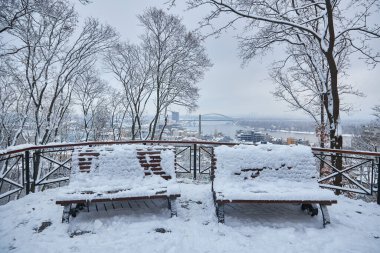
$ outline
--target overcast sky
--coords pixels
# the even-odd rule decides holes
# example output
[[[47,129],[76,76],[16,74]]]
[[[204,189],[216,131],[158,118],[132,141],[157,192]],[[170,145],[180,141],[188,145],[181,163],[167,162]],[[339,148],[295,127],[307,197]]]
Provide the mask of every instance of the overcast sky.
[[[275,99],[271,93],[275,87],[268,76],[268,69],[274,60],[280,60],[281,48],[263,58],[253,59],[250,64],[242,68],[241,61],[238,56],[237,41],[235,37],[236,31],[230,30],[218,38],[208,38],[205,43],[208,55],[214,65],[205,75],[204,79],[199,83],[200,91],[199,108],[195,114],[220,113],[230,116],[239,115],[258,117],[307,118],[304,114],[290,110],[286,103]],[[167,10],[168,6],[164,4],[168,0],[106,0],[93,0],[91,4],[83,6],[75,0],[77,9],[81,18],[92,16],[116,28],[123,40],[139,43],[138,37],[143,31],[138,22],[137,15],[142,13],[148,6],[156,6]],[[343,113],[342,119],[370,119],[371,109],[375,104],[380,104],[380,65],[370,71],[362,62],[352,59],[352,66],[349,72],[351,73],[349,81],[367,96],[363,98],[345,98],[345,102],[353,104],[355,110],[348,115]],[[207,10],[201,9],[186,11],[185,1],[178,1],[176,6],[166,11],[183,17],[183,22],[188,29],[195,29],[200,19]],[[376,14],[376,20],[380,20],[380,14]],[[107,77],[111,84],[116,82]]]

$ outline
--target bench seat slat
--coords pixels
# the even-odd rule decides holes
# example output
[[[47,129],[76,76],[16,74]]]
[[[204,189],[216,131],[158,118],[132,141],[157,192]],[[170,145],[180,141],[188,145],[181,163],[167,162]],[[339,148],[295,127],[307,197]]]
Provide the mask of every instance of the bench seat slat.
[[[230,203],[269,203],[288,204],[316,204],[329,205],[336,204],[337,202],[337,200],[254,200],[238,199],[234,199],[232,200],[216,200],[217,203],[221,203],[225,204]]]
[[[71,204],[79,204],[83,203],[84,204],[89,202],[93,203],[102,202],[123,201],[139,200],[148,199],[159,199],[176,198],[180,197],[180,194],[171,194],[169,195],[162,195],[142,196],[127,197],[107,198],[95,198],[90,200],[86,199],[78,199],[64,200],[60,200],[56,201],[56,204],[64,206],[64,205]]]
[[[99,156],[100,154],[101,153],[91,152],[82,152],[78,153],[78,156],[83,156],[81,157],[87,156],[89,157],[94,156]]]

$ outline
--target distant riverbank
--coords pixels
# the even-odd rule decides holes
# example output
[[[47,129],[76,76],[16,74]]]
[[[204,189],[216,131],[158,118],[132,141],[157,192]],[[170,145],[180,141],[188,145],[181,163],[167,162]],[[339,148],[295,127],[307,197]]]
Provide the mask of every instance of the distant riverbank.
[[[316,132],[309,132],[291,131],[281,130],[278,130],[274,131],[262,131],[263,133],[268,134],[276,138],[280,138],[285,139],[289,137],[291,138],[300,139],[306,140],[310,142],[310,144],[318,143],[318,139],[315,133]],[[354,137],[350,134],[343,134],[343,147],[344,147],[348,148],[352,146],[352,137]]]
[[[318,143],[318,139],[314,132],[294,131],[280,130],[260,131],[261,132],[272,136],[275,138],[281,138],[285,140],[288,138],[302,139],[310,142],[310,144]],[[208,123],[202,125],[202,135],[213,135],[216,133],[221,133],[234,139],[237,130],[247,130],[249,129],[233,124],[212,124]],[[347,148],[351,147],[352,135],[348,134],[343,134],[343,147]],[[198,126],[187,126],[186,128],[193,131],[198,131]]]

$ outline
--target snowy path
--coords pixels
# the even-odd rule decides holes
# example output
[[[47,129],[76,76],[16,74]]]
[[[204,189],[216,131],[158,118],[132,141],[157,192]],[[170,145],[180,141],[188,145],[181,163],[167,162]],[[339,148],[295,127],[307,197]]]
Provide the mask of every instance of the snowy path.
[[[134,202],[129,204],[122,203],[123,208],[118,204],[106,206],[98,206],[99,213],[93,210],[89,213],[81,212],[69,225],[61,223],[62,207],[54,205],[55,190],[34,194],[0,207],[0,252],[109,252],[224,252],[379,252],[380,244],[380,206],[342,197],[338,197],[338,204],[329,208],[333,223],[323,230],[320,216],[312,218],[301,212],[298,206],[280,205],[235,205],[226,207],[226,225],[217,224],[209,184],[192,184],[180,183],[182,195],[178,204],[178,217],[170,219],[166,203],[158,201]]]

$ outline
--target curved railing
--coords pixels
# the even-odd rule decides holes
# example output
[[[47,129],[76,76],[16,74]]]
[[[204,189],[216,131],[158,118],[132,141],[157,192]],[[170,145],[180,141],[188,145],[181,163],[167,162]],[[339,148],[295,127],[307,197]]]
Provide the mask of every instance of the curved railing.
[[[136,141],[101,141],[91,142],[50,144],[41,146],[37,145],[26,146],[16,149],[16,147],[0,152],[0,204],[4,204],[11,200],[19,198],[31,192],[40,191],[49,188],[60,187],[68,183],[71,167],[71,154],[75,147],[86,146],[134,144],[174,146],[176,158],[175,168],[177,173],[195,179],[204,179],[208,181],[214,156],[214,147],[221,145],[238,145],[238,143],[226,143],[202,141],[164,141],[138,140]],[[373,195],[380,188],[378,178],[380,167],[379,161],[380,153],[376,152],[325,149],[320,148],[312,148],[314,154],[319,162],[320,176],[319,182],[322,187],[333,189],[338,193],[342,191],[357,194]],[[336,157],[340,158],[341,164],[336,164]],[[340,179],[338,185],[336,179]],[[377,199],[380,205],[379,195]]]
[[[72,143],[56,143],[45,145],[32,145],[15,149],[18,147],[13,147],[0,153],[0,204],[4,204],[13,199],[16,199],[32,192],[43,190],[49,188],[59,187],[66,184],[69,178],[71,167],[71,153],[75,147],[86,146],[112,145],[129,144],[160,145],[167,145],[174,146],[176,157],[176,172],[179,174],[186,174],[195,179],[208,175],[211,167],[211,158],[213,155],[213,147],[217,145],[236,145],[236,143],[224,143],[201,141],[167,141],[137,140],[135,141],[104,141]]]

